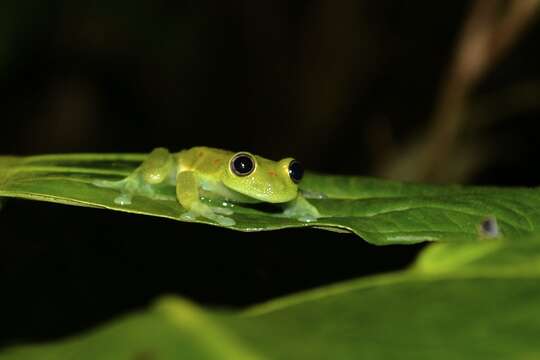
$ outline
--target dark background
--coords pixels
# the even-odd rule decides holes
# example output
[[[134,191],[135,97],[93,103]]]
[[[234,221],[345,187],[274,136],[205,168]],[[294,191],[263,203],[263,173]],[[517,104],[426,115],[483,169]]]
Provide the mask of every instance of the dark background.
[[[4,0],[0,6],[0,154],[21,155],[78,152],[147,152],[160,145],[174,151],[199,145],[250,151],[272,159],[295,156],[311,171],[378,176],[419,181],[531,186],[540,184],[539,159],[540,67],[540,23],[526,12],[512,15],[513,1],[330,1],[238,1],[99,1],[89,2]],[[351,235],[304,229],[262,233],[240,233],[218,228],[100,210],[9,199],[0,214],[0,346],[30,340],[48,340],[75,333],[145,306],[162,293],[178,294],[200,304],[223,308],[240,308],[282,295],[338,281],[406,267],[423,245],[374,247]],[[469,48],[462,52],[459,46],[483,31],[495,34],[483,49],[486,60],[476,74],[464,70],[471,61],[459,64],[459,55],[477,54]],[[502,39],[522,24],[521,30],[505,44]],[[468,19],[479,19],[476,28],[465,30]]]

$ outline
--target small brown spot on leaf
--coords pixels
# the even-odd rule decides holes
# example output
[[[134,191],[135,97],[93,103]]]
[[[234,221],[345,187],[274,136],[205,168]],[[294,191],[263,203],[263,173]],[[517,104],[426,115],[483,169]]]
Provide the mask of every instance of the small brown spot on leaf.
[[[495,217],[490,216],[486,218],[480,223],[479,228],[480,235],[487,238],[494,238],[500,236],[500,230],[497,221]]]

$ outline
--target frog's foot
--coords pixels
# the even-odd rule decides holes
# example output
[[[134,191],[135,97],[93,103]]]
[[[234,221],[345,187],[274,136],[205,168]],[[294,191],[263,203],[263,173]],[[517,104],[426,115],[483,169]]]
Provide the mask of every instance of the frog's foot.
[[[299,221],[308,223],[317,221],[318,217],[315,216],[311,214],[301,214],[303,215],[298,215],[294,217]]]
[[[99,180],[95,180],[92,184],[98,187],[112,189],[120,191],[120,195],[115,198],[114,202],[119,205],[130,205],[132,202],[133,195],[137,192],[138,184],[137,180],[132,178],[133,177],[129,176],[119,181]]]
[[[100,179],[98,180],[94,180],[92,183],[92,185],[103,188],[119,189],[121,186],[121,184],[125,179],[117,181],[104,180]]]
[[[281,215],[281,216],[289,218],[293,218],[299,221],[304,222],[313,222],[320,218],[321,216],[317,208],[310,203],[303,197],[299,196],[298,198],[289,203]]]
[[[202,217],[216,222],[223,226],[231,226],[235,225],[235,221],[231,218],[223,215],[232,215],[233,211],[232,210],[220,207],[211,207],[203,203],[196,203],[191,206],[188,212],[184,213],[181,217],[183,219],[192,221],[198,217]]]
[[[129,205],[132,203],[132,199],[133,195],[131,194],[126,193],[122,193],[122,194],[116,197],[115,196],[114,203],[115,203],[119,205]]]
[[[317,192],[306,190],[302,190],[301,193],[304,198],[309,199],[324,199],[328,197],[327,195],[321,192]]]
[[[310,213],[300,213],[296,211],[290,209],[286,209],[283,213],[282,216],[288,218],[293,218],[299,221],[308,223],[316,221],[320,216],[316,214]]]
[[[225,215],[230,215],[234,214],[234,211],[230,209],[221,207],[210,207],[213,212],[214,210],[214,213]]]

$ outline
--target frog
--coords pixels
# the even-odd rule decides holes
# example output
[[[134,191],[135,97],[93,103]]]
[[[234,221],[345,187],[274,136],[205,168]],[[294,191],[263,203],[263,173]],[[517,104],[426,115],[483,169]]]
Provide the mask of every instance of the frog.
[[[157,190],[158,185],[170,185],[176,187],[176,201],[186,210],[180,217],[185,220],[207,219],[224,226],[232,226],[236,224],[235,220],[230,216],[234,214],[234,204],[244,204],[267,203],[281,205],[284,211],[275,215],[290,218],[305,222],[314,222],[321,216],[317,208],[309,202],[299,189],[299,185],[303,177],[304,171],[300,162],[291,157],[273,161],[246,151],[234,152],[217,148],[197,146],[174,153],[163,147],[155,148],[133,172],[123,179],[117,181],[97,180],[92,183],[96,186],[118,190],[121,194],[113,200],[117,204],[122,206],[131,205],[134,194],[154,199],[165,199]],[[221,204],[231,206],[213,206],[204,199],[211,199]]]

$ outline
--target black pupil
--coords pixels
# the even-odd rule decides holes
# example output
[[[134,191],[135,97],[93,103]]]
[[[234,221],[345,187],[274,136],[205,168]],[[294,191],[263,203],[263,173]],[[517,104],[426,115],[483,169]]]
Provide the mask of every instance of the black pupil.
[[[298,182],[302,179],[304,171],[302,166],[299,162],[294,160],[290,163],[289,168],[289,174],[292,180],[297,183]]]
[[[239,155],[233,162],[233,169],[237,174],[242,175],[246,175],[250,173],[253,169],[254,164],[253,163],[252,159],[248,156],[244,155]]]

